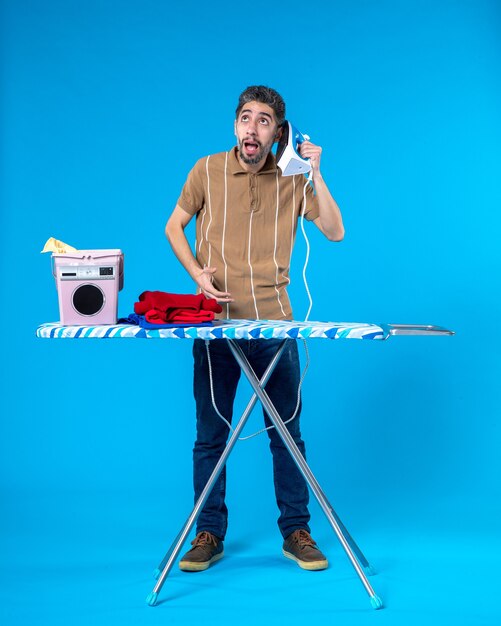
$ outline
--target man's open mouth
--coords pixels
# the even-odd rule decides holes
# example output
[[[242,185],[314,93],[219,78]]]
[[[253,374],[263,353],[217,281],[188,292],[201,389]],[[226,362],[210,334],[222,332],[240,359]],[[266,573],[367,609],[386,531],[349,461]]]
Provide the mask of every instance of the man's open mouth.
[[[249,154],[254,154],[259,150],[260,146],[257,142],[251,141],[244,141],[244,147]]]

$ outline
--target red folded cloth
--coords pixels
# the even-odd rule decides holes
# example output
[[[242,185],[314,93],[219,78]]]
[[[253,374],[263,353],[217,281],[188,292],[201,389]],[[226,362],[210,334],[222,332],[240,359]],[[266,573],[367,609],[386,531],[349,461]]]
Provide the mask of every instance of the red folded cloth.
[[[159,311],[153,309],[145,313],[145,319],[150,323],[154,324],[177,323],[194,323],[192,324],[211,321],[214,319],[214,312],[209,311],[191,312],[180,310],[178,314],[172,315],[167,318],[165,314]]]
[[[151,323],[163,324],[166,323],[199,323],[213,320],[216,313],[222,312],[222,308],[215,299],[208,298],[203,294],[194,295],[190,294],[174,294],[158,291],[145,291],[139,297],[139,302],[134,303],[134,310],[136,314],[145,315],[146,320]]]

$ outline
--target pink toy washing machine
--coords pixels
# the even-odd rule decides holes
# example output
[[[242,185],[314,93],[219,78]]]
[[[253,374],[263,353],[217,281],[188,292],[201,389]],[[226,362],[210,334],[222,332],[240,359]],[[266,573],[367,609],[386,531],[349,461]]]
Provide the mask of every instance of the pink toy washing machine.
[[[118,308],[118,292],[123,288],[123,253],[118,249],[101,250],[79,250],[64,254],[58,253],[52,253],[53,272],[56,282],[59,301],[60,323],[64,325],[99,325],[116,324]]]

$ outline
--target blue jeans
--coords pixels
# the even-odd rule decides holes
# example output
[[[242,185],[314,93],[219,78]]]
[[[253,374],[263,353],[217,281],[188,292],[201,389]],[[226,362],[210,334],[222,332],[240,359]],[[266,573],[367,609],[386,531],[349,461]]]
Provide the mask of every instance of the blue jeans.
[[[195,502],[197,501],[223,451],[229,435],[228,427],[214,410],[211,397],[209,370],[205,341],[195,339],[193,348],[194,364],[194,393],[196,405],[197,436],[193,452]],[[273,470],[276,499],[280,512],[278,526],[284,538],[294,531],[300,528],[310,531],[308,524],[310,517],[308,510],[309,493],[306,482],[274,427],[267,431],[273,459]],[[300,374],[299,359],[296,341],[288,338],[286,346],[275,369],[266,386],[266,391],[284,422],[295,412]],[[231,352],[226,340],[211,340],[209,344],[215,402],[221,414],[231,423],[234,400],[241,371]],[[225,502],[226,467],[224,467],[209,496],[197,522],[197,532],[208,531],[224,540],[227,528],[228,512]],[[237,340],[259,379],[261,378],[277,350],[282,340]],[[286,426],[304,458],[305,446],[300,433],[300,405],[296,417]],[[263,411],[266,427],[271,424],[267,414]]]

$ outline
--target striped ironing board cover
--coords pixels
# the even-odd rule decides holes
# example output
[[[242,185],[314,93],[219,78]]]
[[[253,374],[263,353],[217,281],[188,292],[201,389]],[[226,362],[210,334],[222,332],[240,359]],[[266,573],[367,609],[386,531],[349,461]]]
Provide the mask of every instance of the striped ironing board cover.
[[[201,339],[207,340],[222,339],[298,339],[302,338],[345,339],[360,339],[381,340],[386,338],[387,334],[382,326],[369,323],[321,322],[313,321],[303,322],[297,321],[216,320],[212,326],[181,326],[174,328],[144,329],[136,325],[122,324],[112,325],[64,326],[58,323],[44,323],[37,328],[36,335],[41,338],[124,338]]]

